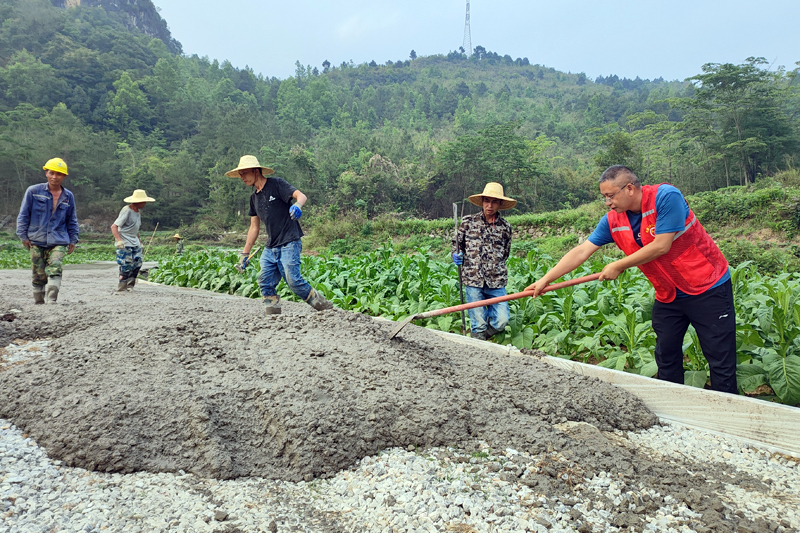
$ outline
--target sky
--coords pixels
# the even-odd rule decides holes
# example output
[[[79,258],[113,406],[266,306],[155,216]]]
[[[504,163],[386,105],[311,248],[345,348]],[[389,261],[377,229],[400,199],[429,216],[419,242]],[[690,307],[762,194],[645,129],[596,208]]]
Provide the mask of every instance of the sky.
[[[705,63],[742,63],[748,57],[763,57],[775,68],[782,65],[792,70],[800,59],[800,0],[691,0],[654,1],[650,0],[553,0],[546,2],[515,0],[474,0],[470,2],[471,47],[480,45],[489,51],[514,58],[527,57],[531,62],[571,73],[583,72],[590,77],[614,75],[631,78],[682,80],[702,72]],[[463,46],[467,0],[347,0],[329,1],[293,0],[277,2],[272,0],[153,0],[185,54],[230,61],[235,68],[251,67],[256,74],[284,79],[295,74],[295,62],[320,68],[325,59],[337,67],[343,62],[361,63],[406,60],[413,49],[419,56],[446,54]]]

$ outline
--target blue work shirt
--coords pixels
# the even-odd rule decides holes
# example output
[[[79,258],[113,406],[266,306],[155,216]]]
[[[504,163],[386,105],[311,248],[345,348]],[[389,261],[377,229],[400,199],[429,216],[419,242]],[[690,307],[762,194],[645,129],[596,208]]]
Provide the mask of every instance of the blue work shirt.
[[[655,234],[672,233],[680,232],[685,230],[685,221],[689,214],[689,208],[681,192],[672,185],[663,184],[658,187],[655,200],[656,216]],[[607,215],[604,215],[593,232],[587,239],[596,246],[601,246],[614,242]],[[630,211],[625,211],[635,240],[642,247],[641,234],[641,223],[642,217],[641,213],[634,213]],[[730,270],[722,278],[709,289],[717,287],[730,279]],[[678,298],[689,296],[676,288]]]
[[[70,191],[63,187],[55,211],[53,207],[53,196],[49,190],[48,183],[31,186],[27,189],[23,198],[18,217],[16,234],[23,241],[29,241],[34,245],[46,248],[62,245],[78,244],[79,239],[79,228],[74,197]]]

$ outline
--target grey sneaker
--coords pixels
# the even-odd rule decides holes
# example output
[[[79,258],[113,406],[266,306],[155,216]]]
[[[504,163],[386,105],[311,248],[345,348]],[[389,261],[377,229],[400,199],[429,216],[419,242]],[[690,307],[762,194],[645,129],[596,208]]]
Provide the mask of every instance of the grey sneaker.
[[[265,305],[265,311],[266,315],[281,314],[280,297],[276,295],[277,296],[270,296],[262,297]]]
[[[332,303],[325,299],[322,295],[312,288],[311,291],[305,301],[315,309],[318,311],[321,311],[331,309],[334,307]]]

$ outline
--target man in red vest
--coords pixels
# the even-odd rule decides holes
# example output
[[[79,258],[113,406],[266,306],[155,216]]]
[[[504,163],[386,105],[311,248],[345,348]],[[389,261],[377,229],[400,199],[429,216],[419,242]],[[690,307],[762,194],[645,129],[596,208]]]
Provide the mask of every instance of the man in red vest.
[[[601,246],[613,242],[626,254],[625,258],[606,265],[600,275],[600,280],[614,280],[627,268],[638,266],[653,285],[656,291],[651,323],[657,335],[655,354],[659,379],[684,384],[682,343],[689,324],[693,325],[698,335],[703,353],[709,364],[712,390],[737,394],[736,371],[736,322],[728,262],[691,210],[679,190],[668,184],[642,186],[634,173],[628,167],[617,165],[607,169],[600,178],[600,190],[603,200],[610,210],[586,241],[571,250],[549,271],[540,279],[526,288],[537,296],[545,286],[584,263]]]

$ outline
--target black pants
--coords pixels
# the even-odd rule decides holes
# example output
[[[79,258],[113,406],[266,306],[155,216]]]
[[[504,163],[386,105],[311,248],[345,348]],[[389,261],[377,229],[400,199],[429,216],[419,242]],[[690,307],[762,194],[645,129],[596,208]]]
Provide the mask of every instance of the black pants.
[[[697,333],[702,351],[709,365],[712,390],[738,394],[736,376],[736,325],[731,280],[700,295],[677,298],[669,303],[655,302],[652,315],[652,324],[658,338],[654,356],[658,367],[658,379],[680,384],[684,384],[683,356],[682,345],[689,324],[693,325]]]

